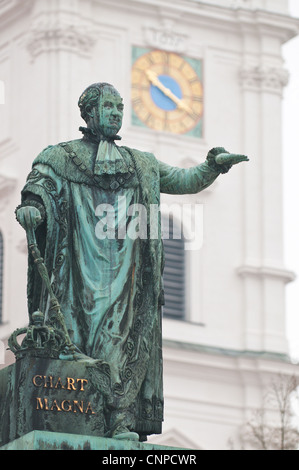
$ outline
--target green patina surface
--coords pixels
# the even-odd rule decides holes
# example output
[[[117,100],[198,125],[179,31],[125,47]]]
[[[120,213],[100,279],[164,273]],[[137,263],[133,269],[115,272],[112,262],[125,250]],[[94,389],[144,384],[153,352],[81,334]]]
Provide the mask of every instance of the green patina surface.
[[[163,450],[167,451],[180,450],[184,450],[181,448],[176,448],[146,443],[135,442],[123,440],[119,440],[108,438],[90,436],[61,433],[55,433],[44,431],[33,431],[10,443],[1,447],[0,450],[98,450],[109,451],[132,450],[138,450],[143,451],[152,450],[159,451]]]
[[[180,169],[161,162],[152,154],[116,145],[123,115],[122,97],[110,84],[94,84],[81,95],[79,102],[82,117],[88,126],[81,129],[84,135],[82,139],[50,146],[37,156],[22,192],[22,201],[16,212],[17,219],[26,231],[29,249],[28,268],[28,297],[29,327],[16,330],[8,343],[18,359],[16,364],[0,372],[0,434],[3,445],[35,430],[107,437],[131,434],[131,438],[144,440],[147,435],[160,433],[163,419],[162,348],[161,312],[163,303],[162,277],[164,260],[160,218],[151,219],[152,207],[159,209],[160,193],[179,194],[196,193],[208,187],[220,175],[248,157],[228,153],[222,148],[215,148],[209,151],[205,162],[189,169]],[[27,334],[21,345],[16,341],[19,333]],[[139,218],[140,213],[145,213],[145,218]],[[115,215],[112,223],[108,216]]]
[[[103,408],[103,396],[99,390],[97,382],[97,374],[82,362],[56,360],[43,358],[25,357],[14,364],[0,371],[0,445],[5,444],[35,430],[104,436],[104,424],[105,414]]]

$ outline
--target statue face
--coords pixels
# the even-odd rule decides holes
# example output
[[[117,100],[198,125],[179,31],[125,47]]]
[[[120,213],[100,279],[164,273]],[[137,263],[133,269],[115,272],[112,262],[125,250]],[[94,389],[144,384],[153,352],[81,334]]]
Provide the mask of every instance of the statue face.
[[[117,90],[111,87],[105,87],[103,90],[102,95],[99,101],[98,110],[99,122],[100,130],[101,134],[107,137],[115,137],[121,128],[123,116],[123,110],[124,108],[123,101]]]

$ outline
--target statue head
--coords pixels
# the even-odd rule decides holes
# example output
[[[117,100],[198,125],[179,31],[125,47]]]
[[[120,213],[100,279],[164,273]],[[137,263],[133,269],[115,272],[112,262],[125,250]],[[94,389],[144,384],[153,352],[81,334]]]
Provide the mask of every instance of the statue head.
[[[123,101],[118,91],[111,85],[107,83],[96,83],[89,86],[81,95],[78,103],[82,117],[93,134],[98,137],[115,138],[121,127],[123,115]]]

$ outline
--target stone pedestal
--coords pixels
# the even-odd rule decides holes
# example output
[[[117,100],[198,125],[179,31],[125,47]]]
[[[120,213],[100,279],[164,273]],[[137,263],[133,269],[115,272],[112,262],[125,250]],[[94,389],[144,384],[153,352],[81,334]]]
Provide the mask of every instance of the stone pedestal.
[[[132,451],[141,450],[155,451],[160,450],[172,452],[174,448],[145,443],[104,437],[104,422],[103,397],[93,382],[90,369],[85,362],[64,361],[26,356],[25,358],[17,360],[16,363],[0,371],[0,450],[95,450],[110,451],[128,450]]]
[[[66,433],[93,436],[104,436],[104,428],[103,399],[99,392],[92,384],[89,371],[84,363],[49,359],[42,359],[31,357],[27,357],[19,360],[14,364],[0,371],[0,447],[34,431],[49,431],[55,433]]]
[[[1,447],[0,450],[86,450],[117,451],[127,450],[132,451],[140,450],[145,451],[166,451],[170,453],[174,450],[180,450],[172,447],[162,446],[153,444],[107,438],[92,436],[43,431],[33,431]]]

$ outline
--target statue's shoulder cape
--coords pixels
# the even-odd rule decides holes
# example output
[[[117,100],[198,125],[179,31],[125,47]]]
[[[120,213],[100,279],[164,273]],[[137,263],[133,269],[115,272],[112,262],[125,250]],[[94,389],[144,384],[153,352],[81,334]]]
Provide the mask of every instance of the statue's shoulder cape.
[[[79,139],[48,146],[36,158],[33,163],[33,168],[40,164],[49,166],[59,176],[71,181],[81,183],[88,183],[93,172],[93,168],[97,150],[97,144]],[[157,170],[158,162],[153,154],[130,148],[123,146],[117,147],[125,158],[129,158],[133,159],[137,170],[139,174],[146,173],[154,168]],[[82,168],[87,168],[86,172],[82,172]],[[77,157],[72,161],[74,156]]]

